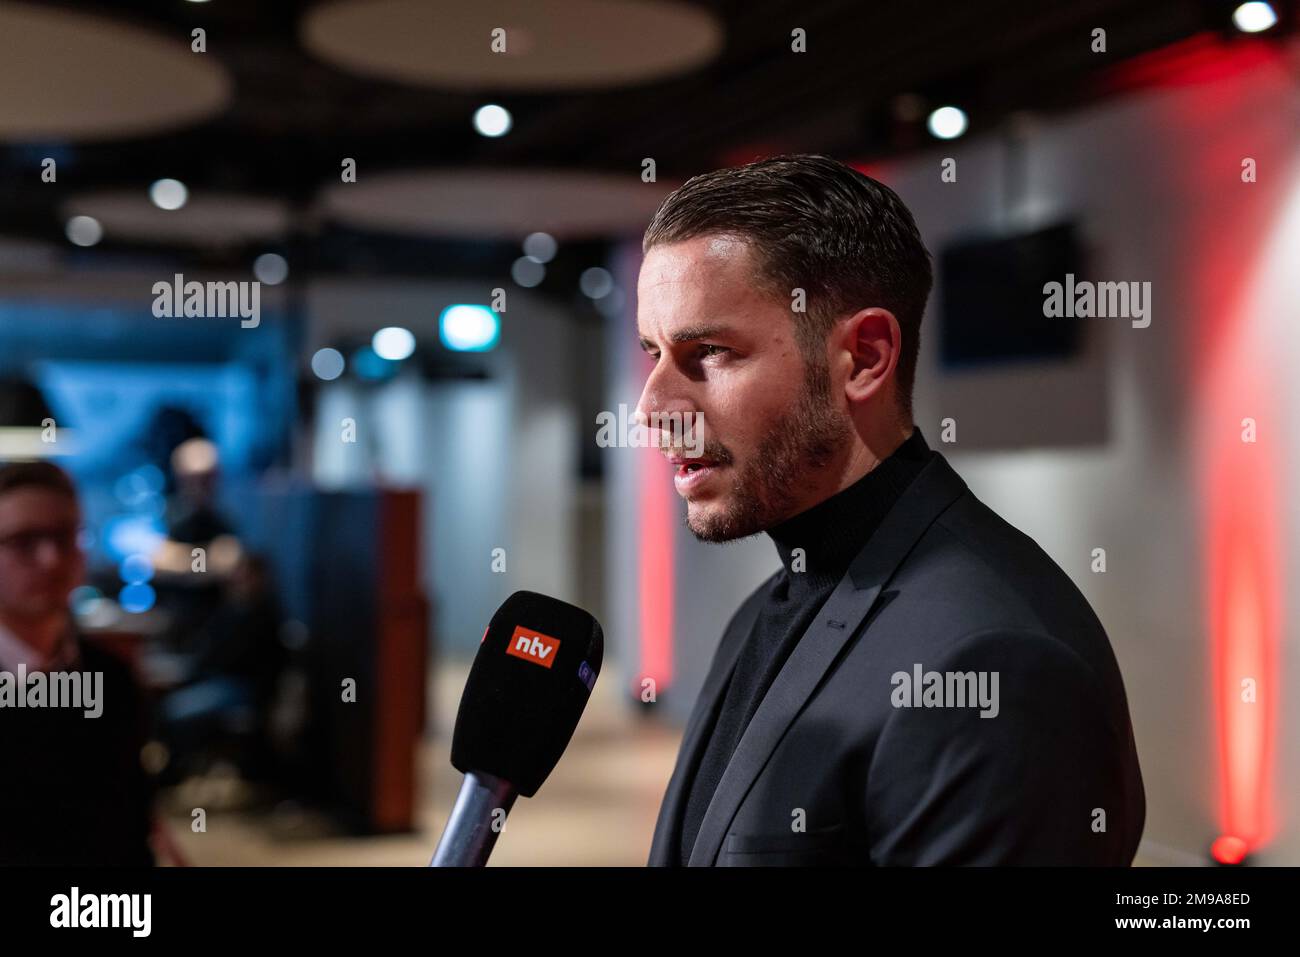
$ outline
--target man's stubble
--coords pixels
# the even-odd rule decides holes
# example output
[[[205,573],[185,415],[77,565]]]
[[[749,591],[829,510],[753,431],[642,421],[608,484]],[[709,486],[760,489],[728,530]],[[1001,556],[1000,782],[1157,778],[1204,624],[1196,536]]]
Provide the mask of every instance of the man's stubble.
[[[685,524],[698,540],[717,543],[744,538],[768,529],[794,515],[798,500],[797,487],[802,477],[825,468],[847,445],[852,435],[852,428],[845,414],[831,406],[829,369],[824,361],[805,361],[803,386],[796,404],[774,423],[755,454],[745,465],[734,483],[730,504],[724,514],[693,519],[688,506]]]

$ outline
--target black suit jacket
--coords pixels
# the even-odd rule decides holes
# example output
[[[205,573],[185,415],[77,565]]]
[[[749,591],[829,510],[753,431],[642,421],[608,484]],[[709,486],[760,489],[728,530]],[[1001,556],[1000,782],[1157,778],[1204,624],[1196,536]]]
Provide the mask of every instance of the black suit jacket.
[[[1144,792],[1122,679],[1106,634],[1083,595],[1043,550],[979,501],[938,451],[885,517],[800,640],[751,720],[708,806],[688,865],[1130,865],[1146,817]],[[673,864],[688,783],[700,758],[735,661],[771,584],[770,578],[745,601],[727,626],[690,719],[660,812],[649,860],[651,867]],[[988,718],[976,707],[907,707],[899,672],[912,676],[918,664],[923,672],[985,674],[986,691],[997,673],[997,715]]]

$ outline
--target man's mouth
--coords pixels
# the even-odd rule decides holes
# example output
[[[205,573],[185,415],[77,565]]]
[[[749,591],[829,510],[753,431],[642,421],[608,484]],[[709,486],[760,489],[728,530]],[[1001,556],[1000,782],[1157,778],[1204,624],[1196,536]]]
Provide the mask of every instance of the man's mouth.
[[[698,491],[706,481],[724,467],[723,463],[710,459],[674,455],[669,457],[669,461],[675,466],[674,485],[681,495]]]
[[[717,466],[719,463],[715,460],[698,456],[670,455],[667,460],[674,465],[679,473],[683,471]]]

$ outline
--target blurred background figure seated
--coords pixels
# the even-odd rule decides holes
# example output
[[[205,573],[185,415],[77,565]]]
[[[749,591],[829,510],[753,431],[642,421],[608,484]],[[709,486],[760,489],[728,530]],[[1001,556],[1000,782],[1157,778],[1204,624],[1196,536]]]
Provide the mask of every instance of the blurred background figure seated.
[[[159,734],[170,756],[161,783],[175,783],[219,756],[233,759],[244,777],[257,780],[269,772],[269,718],[278,680],[286,663],[286,650],[279,637],[283,618],[265,557],[246,553],[239,558],[223,589],[222,601],[198,635],[194,654],[177,658],[178,685],[162,697],[159,707]]]
[[[160,607],[167,609],[170,620],[166,642],[178,653],[193,654],[198,651],[196,642],[223,600],[223,586],[242,555],[242,545],[231,524],[216,503],[221,463],[216,445],[206,437],[196,435],[179,443],[170,455],[170,466],[175,488],[166,505],[167,534],[151,557]]]

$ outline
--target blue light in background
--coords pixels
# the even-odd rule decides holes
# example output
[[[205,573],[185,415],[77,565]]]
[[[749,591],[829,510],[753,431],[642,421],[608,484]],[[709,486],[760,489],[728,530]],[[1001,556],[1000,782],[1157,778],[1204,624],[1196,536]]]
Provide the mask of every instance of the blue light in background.
[[[498,315],[490,309],[482,305],[458,304],[445,308],[439,318],[439,332],[442,343],[451,351],[488,351],[496,347],[499,339],[500,327]]]
[[[105,521],[102,539],[105,552],[113,561],[120,562],[133,554],[153,554],[165,537],[161,519],[152,515],[118,515]]]
[[[156,598],[154,590],[150,585],[143,583],[135,583],[124,586],[119,593],[118,601],[123,610],[129,613],[141,613],[153,608]]]
[[[371,381],[380,381],[390,377],[395,373],[399,363],[381,357],[371,347],[367,346],[359,349],[354,353],[351,362],[351,367],[355,375],[361,379]]]
[[[343,372],[345,368],[345,361],[343,355],[336,349],[328,347],[317,350],[311,360],[311,367],[315,375],[322,380],[331,381],[338,378]]]
[[[94,586],[84,585],[73,590],[69,597],[69,603],[75,614],[84,615],[93,608],[103,599],[102,593]]]
[[[130,584],[138,584],[150,581],[154,574],[154,568],[150,559],[146,554],[136,553],[127,556],[121,563],[119,567],[119,575],[124,582]]]
[[[114,493],[121,503],[130,508],[141,508],[146,506],[151,498],[159,496],[163,489],[165,480],[161,470],[155,465],[147,464],[131,471],[120,477],[114,485]]]

